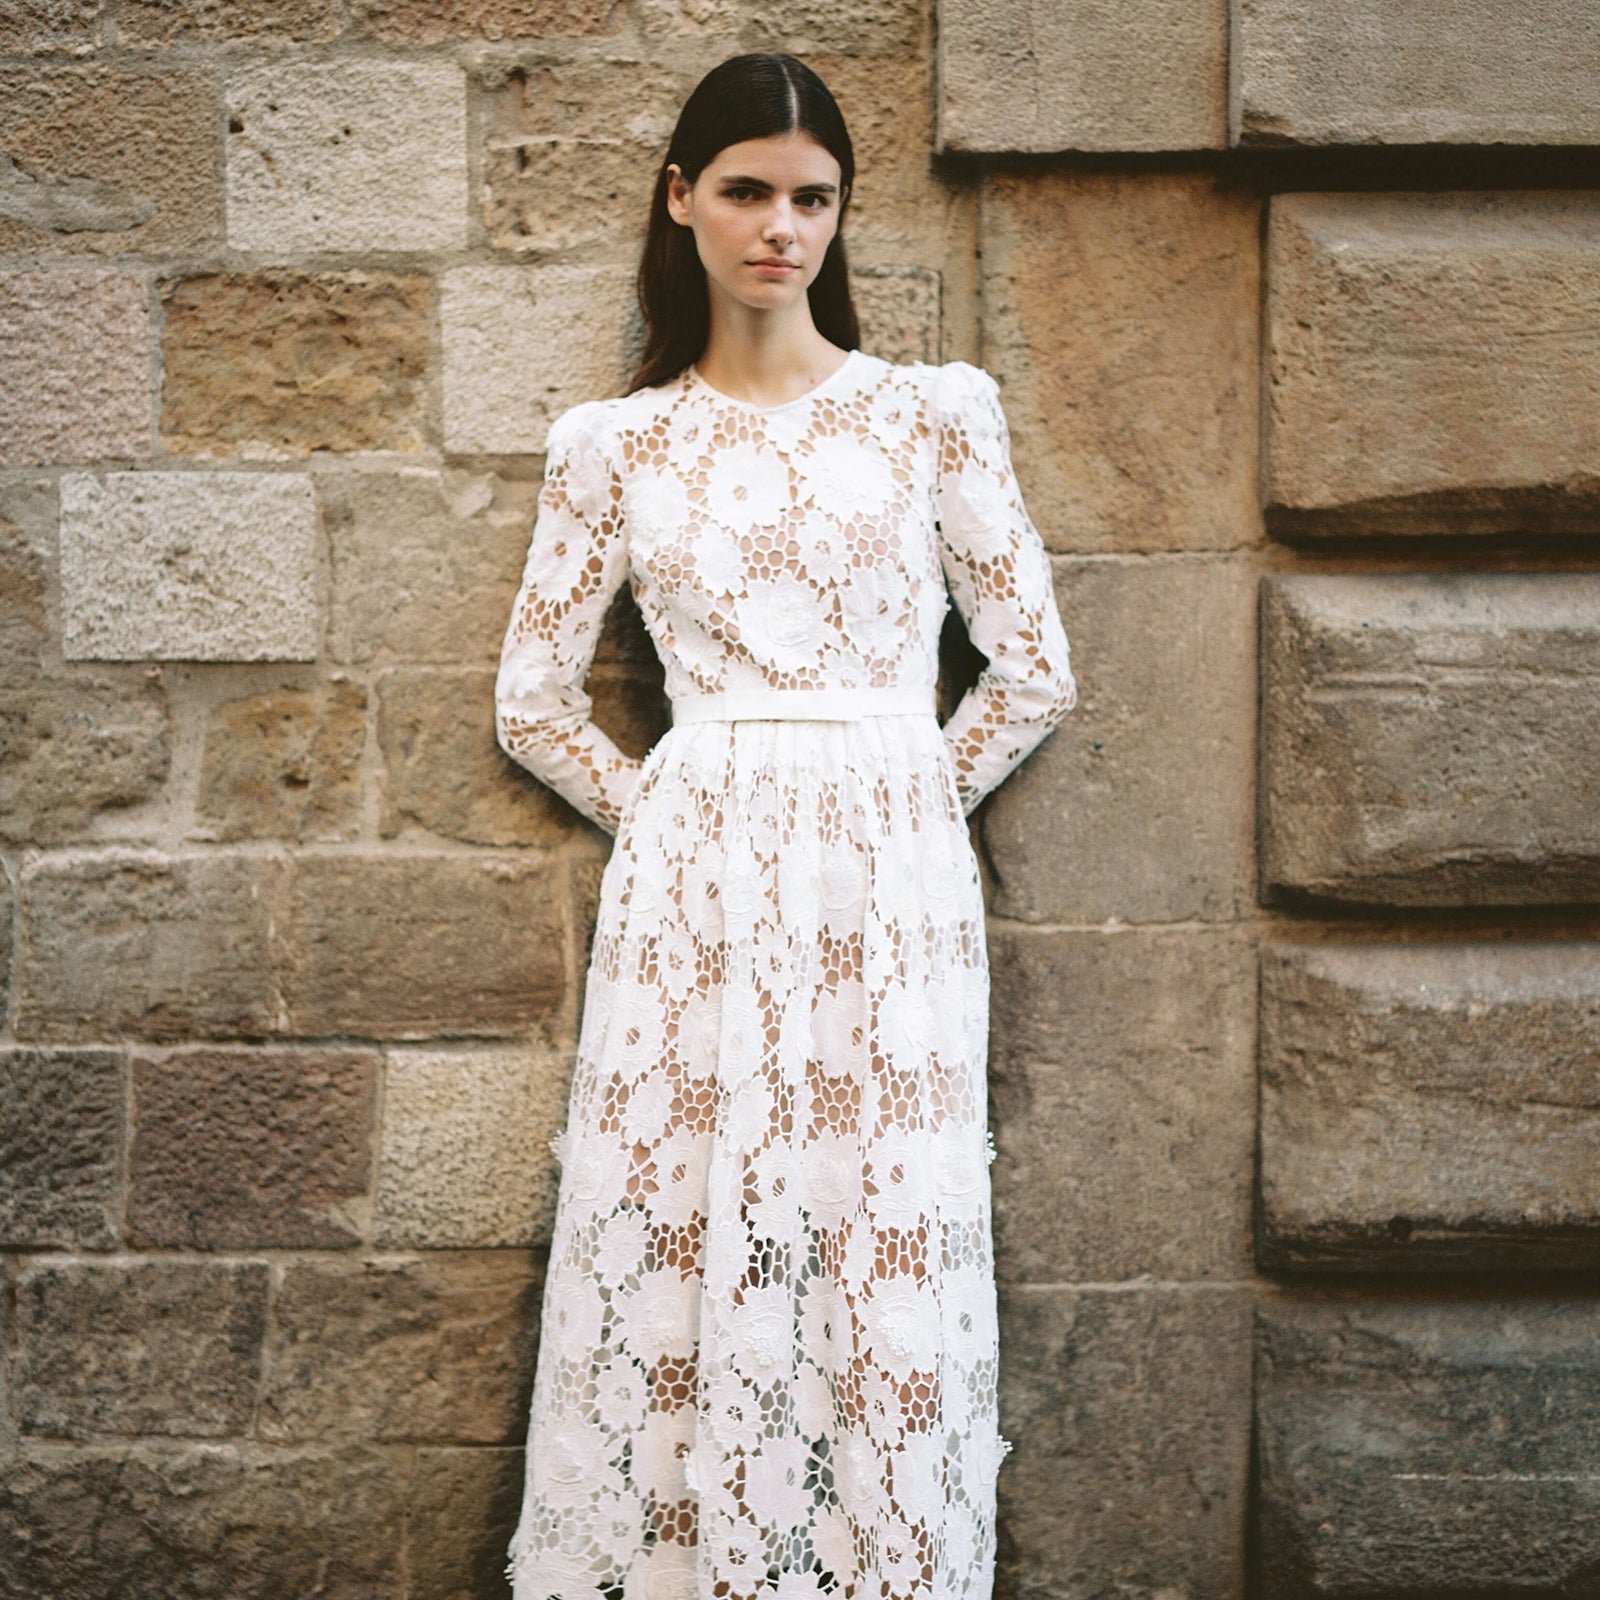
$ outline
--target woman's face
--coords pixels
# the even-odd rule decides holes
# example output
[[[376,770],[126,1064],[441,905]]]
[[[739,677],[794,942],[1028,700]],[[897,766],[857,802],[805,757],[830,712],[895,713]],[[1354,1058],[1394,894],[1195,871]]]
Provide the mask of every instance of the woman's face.
[[[713,296],[720,292],[754,309],[779,309],[805,296],[837,231],[843,195],[839,162],[808,134],[795,132],[728,145],[707,165],[691,188],[675,162],[669,166],[668,210],[675,221],[692,228]],[[762,265],[774,258],[792,264],[786,269]]]

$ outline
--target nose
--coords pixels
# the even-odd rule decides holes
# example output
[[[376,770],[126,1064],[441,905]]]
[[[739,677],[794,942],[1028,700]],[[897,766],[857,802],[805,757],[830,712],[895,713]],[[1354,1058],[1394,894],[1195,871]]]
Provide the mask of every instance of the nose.
[[[774,202],[763,231],[763,239],[780,248],[786,247],[795,237],[795,227],[792,202],[786,197],[780,195]]]

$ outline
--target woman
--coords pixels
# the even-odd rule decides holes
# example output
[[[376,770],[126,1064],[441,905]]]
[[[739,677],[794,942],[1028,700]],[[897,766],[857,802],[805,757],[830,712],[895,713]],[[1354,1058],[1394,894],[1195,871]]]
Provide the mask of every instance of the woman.
[[[1068,713],[1077,696],[1045,551],[1019,497],[995,380],[967,363],[893,365],[859,350],[840,228],[855,172],[839,108],[816,75],[790,55],[744,55],[711,70],[685,105],[658,178],[638,280],[648,346],[628,394],[573,406],[549,427],[545,483],[495,692],[502,747],[617,839],[604,872],[569,1109],[529,1434],[525,1499],[508,1566],[516,1600],[985,1596],[991,1588],[999,1437],[985,1084],[989,982],[980,880],[964,817]],[[628,758],[593,722],[584,683],[609,601],[627,579],[665,666],[674,724],[642,761]],[[933,701],[946,581],[988,667],[942,728]]]

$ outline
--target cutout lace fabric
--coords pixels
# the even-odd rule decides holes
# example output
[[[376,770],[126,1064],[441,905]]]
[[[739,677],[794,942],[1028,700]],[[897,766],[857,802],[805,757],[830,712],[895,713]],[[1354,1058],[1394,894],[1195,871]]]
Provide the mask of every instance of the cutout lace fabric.
[[[549,427],[544,487],[496,684],[497,734],[508,753],[617,838],[603,874],[566,1126],[554,1143],[561,1175],[528,1437],[524,1498],[507,1565],[515,1600],[985,1598],[993,1582],[995,1479],[1009,1443],[998,1434],[996,1317],[986,1119],[989,976],[980,881],[964,818],[1068,713],[1078,698],[1045,550],[1020,498],[996,381],[968,362],[894,364],[857,352],[798,401],[763,408],[718,393],[690,370],[651,390],[571,407]],[[627,757],[593,721],[584,685],[608,603],[627,580],[660,655],[671,697],[729,690],[928,687],[950,594],[988,665],[942,728],[931,713],[838,720],[711,720],[675,724],[641,761]]]

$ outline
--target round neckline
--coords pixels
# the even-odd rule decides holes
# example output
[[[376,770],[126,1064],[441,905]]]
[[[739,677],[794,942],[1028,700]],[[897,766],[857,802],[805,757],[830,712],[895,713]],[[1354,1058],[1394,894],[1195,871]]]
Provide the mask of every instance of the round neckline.
[[[778,412],[811,400],[821,394],[839,380],[845,372],[853,366],[859,353],[857,347],[847,351],[845,358],[830,374],[810,389],[788,401],[770,405],[761,405],[729,395],[709,383],[699,371],[697,365],[691,362],[686,370],[694,382],[724,403],[743,409],[760,413]]]

